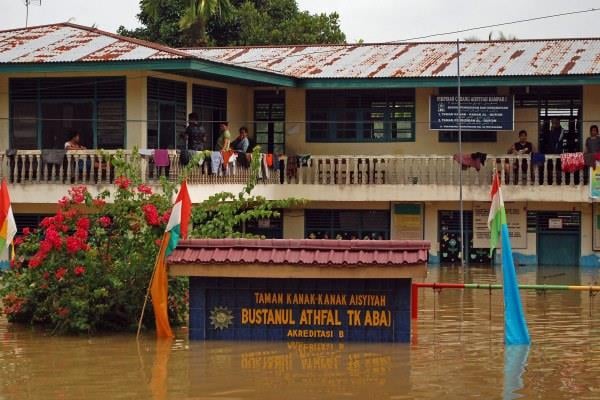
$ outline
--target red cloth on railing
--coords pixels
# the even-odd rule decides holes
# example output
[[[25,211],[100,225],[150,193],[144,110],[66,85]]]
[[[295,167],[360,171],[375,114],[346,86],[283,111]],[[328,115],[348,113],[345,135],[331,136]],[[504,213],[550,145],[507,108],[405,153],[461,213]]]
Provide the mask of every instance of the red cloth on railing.
[[[453,160],[462,165],[463,171],[471,167],[479,171],[482,165],[484,165],[488,154],[484,153],[477,152],[473,153],[453,154]]]
[[[227,170],[230,158],[235,154],[235,151],[233,150],[229,150],[227,151],[221,151],[221,154],[223,158],[223,169],[226,170]]]
[[[584,156],[582,152],[578,152],[576,153],[565,153],[561,154],[561,162],[562,172],[569,173],[584,169],[585,163]]]
[[[167,149],[155,149],[153,155],[154,164],[158,167],[168,167],[170,164],[169,153]]]

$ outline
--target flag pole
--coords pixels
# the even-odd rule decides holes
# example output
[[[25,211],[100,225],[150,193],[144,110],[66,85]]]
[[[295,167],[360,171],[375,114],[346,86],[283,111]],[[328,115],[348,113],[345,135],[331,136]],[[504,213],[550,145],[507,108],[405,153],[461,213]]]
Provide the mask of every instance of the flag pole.
[[[143,305],[139,319],[138,324],[136,336],[136,340],[139,339],[140,334],[142,325],[143,318],[145,313],[145,309],[147,305],[148,299],[150,295],[151,286],[155,276],[156,269],[154,266],[153,269],[144,300]],[[162,236],[161,243],[159,249],[163,246],[167,236],[165,231]],[[157,256],[158,258],[160,255],[160,249]]]
[[[459,192],[460,214],[460,232],[461,254],[461,267],[463,271],[463,283],[464,281],[465,272],[464,269],[465,265],[466,249],[467,247],[464,239],[464,217],[463,194],[463,175],[462,166],[459,162]],[[462,157],[462,132],[461,109],[461,86],[460,63],[460,43],[458,38],[456,42],[457,58],[457,97],[458,131],[459,157]]]

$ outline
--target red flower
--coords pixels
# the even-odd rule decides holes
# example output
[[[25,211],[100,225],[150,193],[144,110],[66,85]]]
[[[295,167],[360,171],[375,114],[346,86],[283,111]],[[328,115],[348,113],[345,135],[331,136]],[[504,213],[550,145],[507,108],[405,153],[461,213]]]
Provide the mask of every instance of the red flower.
[[[66,238],[66,248],[68,253],[72,254],[78,252],[82,247],[81,240],[73,236],[71,236]]]
[[[120,189],[126,189],[130,186],[131,182],[131,180],[124,176],[120,176],[116,178],[114,182]]]
[[[59,250],[62,246],[62,241],[61,237],[57,231],[53,228],[50,228],[46,231],[45,236],[45,241],[46,241],[50,242],[55,249]]]
[[[64,277],[67,272],[67,269],[64,267],[59,267],[55,272],[55,276],[58,281],[61,281]]]
[[[89,230],[90,224],[90,219],[85,217],[81,217],[76,223],[77,229],[83,230],[85,231]]]
[[[100,198],[96,198],[95,200],[94,198],[92,202],[95,207],[100,208],[104,207],[106,204],[105,200],[104,200]]]
[[[65,207],[71,202],[67,196],[63,196],[58,202],[59,205],[64,208]]]
[[[152,188],[149,186],[144,184],[140,184],[139,186],[138,184],[137,190],[141,193],[152,195]]]
[[[143,206],[142,207],[142,211],[144,212],[146,221],[149,225],[157,226],[160,225],[160,221],[158,212],[155,206],[151,204],[147,204]]]
[[[70,312],[69,308],[65,307],[62,307],[58,309],[57,312],[56,312],[59,317],[64,318],[68,316]]]
[[[22,231],[24,236],[30,235],[31,231],[29,227],[24,227]]]
[[[161,218],[162,223],[167,224],[170,218],[171,212],[172,211],[168,211],[164,213]]]
[[[50,275],[49,272],[45,271],[47,272],[44,272],[43,277],[44,280],[49,280]]]
[[[44,239],[40,244],[39,249],[40,253],[45,254],[46,254],[52,250],[53,246],[52,242],[47,239]]]
[[[161,239],[156,239],[155,242],[156,246],[160,246],[161,244]]]
[[[79,277],[83,275],[85,272],[85,267],[81,265],[79,265],[74,268],[74,272],[75,276]]]
[[[75,186],[70,189],[69,190],[69,194],[71,197],[74,203],[79,204],[83,203],[85,200],[85,195],[87,194],[87,190],[86,186],[82,185],[78,186]]]
[[[23,238],[20,236],[16,237],[15,237],[13,241],[14,246],[20,246],[23,242]]]
[[[84,230],[80,229],[77,229],[74,234],[75,237],[79,239],[83,242],[87,240],[88,238],[88,232]]]
[[[41,260],[39,256],[36,255],[29,260],[29,268],[32,269],[39,267],[40,263],[41,265]]]
[[[106,228],[112,224],[112,221],[110,217],[106,216],[103,216],[98,219],[99,224],[103,227]]]

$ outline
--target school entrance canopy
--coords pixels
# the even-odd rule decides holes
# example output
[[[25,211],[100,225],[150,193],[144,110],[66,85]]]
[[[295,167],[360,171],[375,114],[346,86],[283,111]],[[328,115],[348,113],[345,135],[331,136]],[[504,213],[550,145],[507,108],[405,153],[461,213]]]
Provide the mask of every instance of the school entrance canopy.
[[[425,277],[428,252],[430,245],[428,241],[389,240],[385,241],[367,240],[344,241],[340,240],[240,239],[203,239],[182,241],[168,259],[170,276],[238,277],[249,278],[267,277],[272,278],[416,278]]]

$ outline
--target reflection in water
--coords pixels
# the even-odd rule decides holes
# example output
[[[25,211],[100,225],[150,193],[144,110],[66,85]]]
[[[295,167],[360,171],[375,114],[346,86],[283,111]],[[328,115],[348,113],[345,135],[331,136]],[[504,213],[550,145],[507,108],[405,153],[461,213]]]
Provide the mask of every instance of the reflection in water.
[[[506,400],[517,399],[521,397],[517,392],[523,388],[523,375],[525,372],[530,345],[511,345],[506,347],[504,353],[504,390],[503,399]]]
[[[503,346],[502,292],[446,290],[437,293],[424,288],[420,292],[420,312],[411,344],[374,344],[303,342],[280,343],[188,342],[186,329],[178,331],[176,340],[156,341],[150,333],[138,343],[132,335],[110,335],[95,337],[55,337],[24,327],[13,326],[0,318],[0,399],[216,399],[319,399],[326,398],[375,399],[420,399],[507,398],[600,399],[600,300],[590,297],[588,292],[521,292],[533,342],[528,351]],[[582,269],[539,270],[529,267],[518,269],[521,283],[540,283],[540,276],[554,284],[588,284],[598,279],[598,271]],[[461,282],[464,276],[467,281],[500,283],[501,277],[497,269],[483,268],[455,269],[432,268],[426,281]]]

